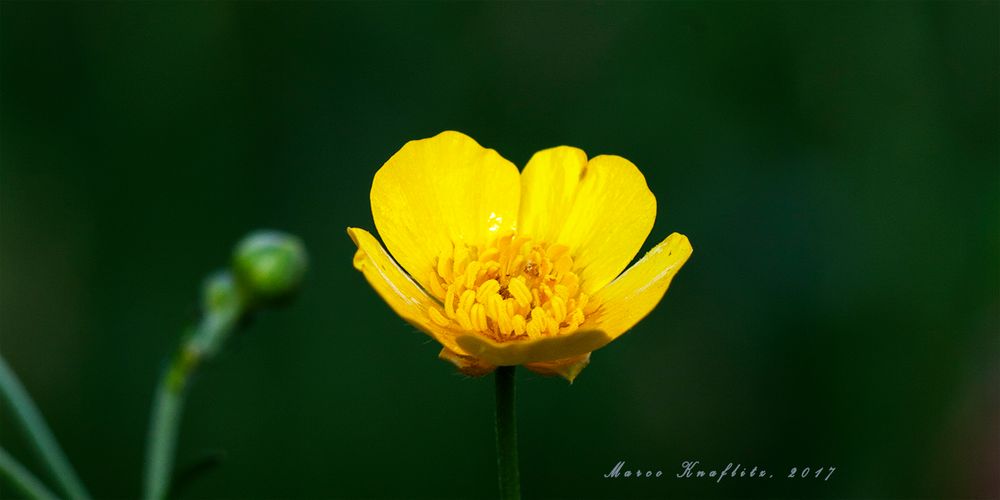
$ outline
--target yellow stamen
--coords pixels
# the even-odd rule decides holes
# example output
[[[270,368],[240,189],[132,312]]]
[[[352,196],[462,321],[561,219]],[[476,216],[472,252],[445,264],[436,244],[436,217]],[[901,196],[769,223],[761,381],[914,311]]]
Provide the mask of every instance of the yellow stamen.
[[[461,327],[466,330],[473,330],[473,326],[469,317],[468,311],[464,309],[459,309],[456,313],[456,319]]]
[[[503,303],[503,299],[497,294],[493,292],[489,297],[486,303],[487,309],[487,316],[495,321],[499,321],[502,313],[506,313],[506,308]]]
[[[472,306],[470,314],[471,319],[475,328],[480,331],[486,330],[487,326],[485,308],[482,303],[477,303]]]
[[[436,325],[477,333],[500,342],[538,338],[569,333],[576,330],[600,306],[580,291],[580,280],[574,269],[573,258],[569,247],[561,244],[549,245],[512,234],[507,234],[482,247],[456,243],[439,255],[427,283],[428,291],[443,301],[439,309],[431,308],[427,314]]]
[[[443,327],[448,326],[451,321],[433,308],[428,309],[429,315],[433,322]]]
[[[517,277],[509,282],[509,290],[510,292],[521,308],[525,308],[530,305],[532,296],[522,277]]]
[[[452,280],[453,276],[454,261],[450,252],[447,252],[440,255],[438,259],[437,269],[438,275],[442,277],[447,282]]]
[[[450,318],[454,318],[455,314],[454,303],[456,294],[454,285],[451,285],[447,291],[444,304],[445,308],[445,314]]]
[[[473,288],[475,285],[475,283],[481,263],[478,261],[473,261],[469,263],[465,272],[466,280],[465,284],[466,288]]]
[[[513,317],[512,322],[513,329],[516,335],[521,335],[525,333],[526,326],[526,322],[523,316],[518,314]]]
[[[439,276],[432,271],[431,272],[429,278],[428,277],[429,288],[432,294],[436,297],[440,299],[445,297],[445,289],[442,287]]]
[[[561,323],[565,319],[566,315],[566,307],[565,303],[561,297],[557,296],[551,298],[550,302],[552,315],[555,320]]]
[[[462,294],[460,301],[459,310],[463,310],[469,312],[472,306],[475,302],[476,295],[474,291],[470,290],[465,290]]]
[[[476,293],[477,297],[477,302],[482,303],[486,303],[489,297],[496,293],[501,289],[498,281],[494,279],[490,279],[490,280],[483,282],[479,287]]]

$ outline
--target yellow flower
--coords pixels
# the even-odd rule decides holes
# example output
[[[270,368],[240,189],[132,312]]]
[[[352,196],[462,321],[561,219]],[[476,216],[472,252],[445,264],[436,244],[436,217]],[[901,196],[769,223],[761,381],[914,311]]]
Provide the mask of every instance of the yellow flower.
[[[358,247],[353,264],[396,313],[444,346],[439,355],[470,375],[485,375],[498,366],[523,365],[539,374],[559,374],[571,382],[588,363],[590,354],[623,334],[649,313],[661,299],[675,274],[693,252],[687,237],[673,233],[622,274],[652,229],[656,213],[656,201],[637,166],[618,156],[602,155],[589,159],[581,149],[563,146],[536,152],[522,172],[495,151],[458,132],[447,131],[431,138],[408,142],[384,164],[374,177],[370,198],[375,225],[390,254],[367,230],[349,227],[348,232]]]

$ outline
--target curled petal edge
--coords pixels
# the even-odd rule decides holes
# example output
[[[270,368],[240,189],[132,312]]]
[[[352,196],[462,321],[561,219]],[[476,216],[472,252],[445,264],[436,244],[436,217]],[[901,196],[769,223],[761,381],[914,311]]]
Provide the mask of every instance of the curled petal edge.
[[[469,354],[496,366],[512,366],[531,363],[547,362],[580,356],[601,348],[613,339],[601,330],[580,330],[569,334],[530,340],[499,343],[487,338],[471,334],[459,334],[455,340],[459,347]]]

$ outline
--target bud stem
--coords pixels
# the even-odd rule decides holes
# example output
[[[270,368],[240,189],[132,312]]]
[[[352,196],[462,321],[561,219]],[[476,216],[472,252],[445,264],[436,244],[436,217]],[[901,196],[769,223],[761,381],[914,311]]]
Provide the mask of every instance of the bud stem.
[[[237,302],[230,307],[208,313],[201,323],[180,347],[164,370],[156,391],[149,430],[145,475],[144,496],[145,500],[160,500],[166,498],[169,492],[174,461],[177,437],[189,380],[202,362],[212,358],[235,327],[240,316],[241,308]]]

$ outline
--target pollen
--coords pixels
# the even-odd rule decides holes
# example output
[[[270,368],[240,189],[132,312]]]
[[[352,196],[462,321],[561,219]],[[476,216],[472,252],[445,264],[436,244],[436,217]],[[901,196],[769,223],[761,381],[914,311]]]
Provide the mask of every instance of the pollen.
[[[597,303],[581,291],[580,277],[576,274],[571,252],[567,246],[534,241],[528,237],[506,234],[481,247],[456,243],[439,255],[425,285],[428,291],[438,299],[440,306],[427,309],[429,317],[436,325],[474,332],[500,342],[540,338],[570,333],[576,330],[597,307]]]

